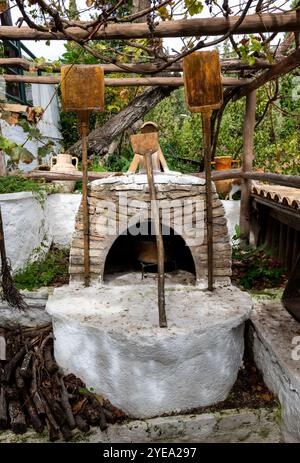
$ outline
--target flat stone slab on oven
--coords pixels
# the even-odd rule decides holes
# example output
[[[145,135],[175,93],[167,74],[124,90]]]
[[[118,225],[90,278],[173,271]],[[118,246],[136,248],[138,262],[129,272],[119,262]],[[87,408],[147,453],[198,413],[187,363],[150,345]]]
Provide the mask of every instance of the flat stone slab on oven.
[[[167,184],[190,185],[205,185],[205,179],[190,175],[179,173],[181,172],[175,172],[161,173],[154,173],[154,184]],[[144,184],[148,185],[147,174],[123,174],[125,175],[112,176],[97,180],[91,181],[92,187],[97,185],[108,184],[120,183],[125,184]]]
[[[157,285],[142,286],[129,286],[76,288],[68,286],[57,288],[49,299],[46,308],[53,320],[56,360],[66,373],[71,372],[82,378],[85,382],[131,416],[139,418],[151,417],[176,411],[185,411],[196,407],[209,405],[225,399],[235,381],[242,360],[244,345],[244,322],[249,316],[252,304],[250,295],[232,286],[215,289],[213,293],[195,287],[177,286],[166,288],[166,308],[168,328],[158,328]]]

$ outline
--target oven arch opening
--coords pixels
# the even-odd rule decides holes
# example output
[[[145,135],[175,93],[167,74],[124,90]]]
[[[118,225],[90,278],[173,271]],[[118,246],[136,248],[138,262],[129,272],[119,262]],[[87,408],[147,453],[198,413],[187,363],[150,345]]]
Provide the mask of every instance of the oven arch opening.
[[[104,269],[104,282],[109,281],[111,277],[117,274],[134,273],[140,273],[142,277],[146,277],[148,273],[152,274],[157,272],[157,258],[156,239],[154,231],[154,225],[152,221],[148,220],[128,228],[116,238],[108,252],[106,257]],[[186,244],[184,239],[172,228],[162,224],[162,230],[165,252],[165,272],[169,279],[175,278],[180,282],[181,276],[184,283],[186,277],[190,283],[196,284],[196,272],[194,260],[190,249]]]

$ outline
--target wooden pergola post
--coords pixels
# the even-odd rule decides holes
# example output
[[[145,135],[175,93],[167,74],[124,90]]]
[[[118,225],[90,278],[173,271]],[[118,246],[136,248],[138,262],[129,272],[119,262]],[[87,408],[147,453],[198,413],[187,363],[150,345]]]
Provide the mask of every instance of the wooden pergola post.
[[[253,150],[254,140],[255,120],[256,102],[256,90],[254,90],[246,96],[246,107],[243,131],[243,149],[242,172],[247,172],[252,171],[252,168],[254,156]],[[240,237],[241,241],[248,244],[249,243],[250,229],[250,203],[251,181],[252,180],[244,178],[242,181],[241,190],[240,219]]]

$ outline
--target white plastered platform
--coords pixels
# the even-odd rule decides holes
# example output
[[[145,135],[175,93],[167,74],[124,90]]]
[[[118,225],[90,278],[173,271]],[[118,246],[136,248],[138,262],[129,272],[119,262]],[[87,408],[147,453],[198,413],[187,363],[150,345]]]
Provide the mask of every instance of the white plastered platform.
[[[242,359],[244,347],[244,322],[249,316],[252,304],[249,295],[234,287],[217,288],[213,293],[196,288],[179,285],[166,288],[166,308],[168,328],[158,328],[157,285],[141,286],[127,286],[77,288],[66,286],[56,289],[47,302],[46,310],[52,316],[55,339],[55,358],[64,371],[75,374],[129,415],[138,418],[152,417],[166,413],[183,411],[212,404],[225,399],[235,381]]]

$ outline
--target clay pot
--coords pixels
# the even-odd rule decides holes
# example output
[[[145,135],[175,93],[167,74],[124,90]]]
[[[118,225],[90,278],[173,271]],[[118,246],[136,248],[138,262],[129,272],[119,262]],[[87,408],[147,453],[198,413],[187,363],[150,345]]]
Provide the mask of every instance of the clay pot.
[[[78,163],[78,158],[66,153],[61,153],[56,156],[52,156],[51,160],[51,164],[50,172],[69,173],[73,173],[77,171]],[[69,181],[54,181],[52,182],[59,186],[60,191],[66,193],[70,193],[74,191],[76,181]]]
[[[156,241],[145,240],[141,240],[136,242],[136,247],[135,251],[136,259],[140,262],[146,263],[149,264],[157,264],[158,260],[157,246]],[[170,258],[168,250],[168,245],[167,247],[165,243],[164,248],[165,252],[164,259],[166,263]]]
[[[215,161],[211,164],[215,166],[215,170],[219,171],[231,169],[234,163],[237,163],[238,167],[239,167],[240,160],[233,160],[231,156],[218,156],[220,157],[215,157]],[[219,194],[223,194],[227,195],[230,192],[233,179],[229,179],[227,180],[223,180],[215,181],[216,189],[218,193]]]

